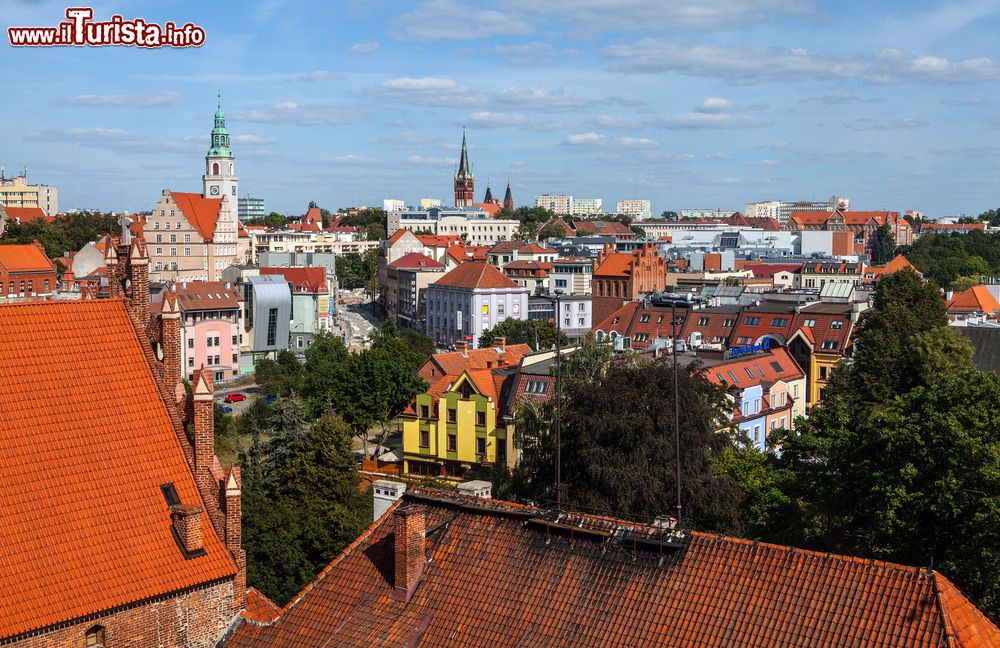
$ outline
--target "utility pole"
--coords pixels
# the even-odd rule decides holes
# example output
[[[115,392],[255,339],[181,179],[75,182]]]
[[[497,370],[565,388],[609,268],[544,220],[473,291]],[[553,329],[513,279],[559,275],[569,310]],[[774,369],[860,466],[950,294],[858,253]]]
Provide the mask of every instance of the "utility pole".
[[[561,393],[561,311],[560,302],[563,291],[560,289],[555,289],[555,297],[557,333],[556,380],[556,498],[557,510],[561,510]]]
[[[676,527],[681,528],[682,505],[681,484],[680,432],[679,399],[677,360],[678,345],[677,336],[676,300],[671,301],[672,329],[673,382],[674,419],[675,433],[675,470],[676,492]]]

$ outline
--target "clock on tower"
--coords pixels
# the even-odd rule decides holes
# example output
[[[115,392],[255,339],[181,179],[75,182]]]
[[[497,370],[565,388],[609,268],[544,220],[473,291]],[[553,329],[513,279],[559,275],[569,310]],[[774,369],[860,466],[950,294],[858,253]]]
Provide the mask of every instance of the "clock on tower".
[[[216,237],[221,242],[235,242],[237,235],[238,211],[238,178],[234,172],[234,156],[230,148],[230,139],[221,105],[221,96],[214,118],[214,125],[210,137],[210,148],[205,159],[205,173],[203,177],[203,196],[207,198],[224,198],[223,209],[224,222],[220,222],[216,229]]]

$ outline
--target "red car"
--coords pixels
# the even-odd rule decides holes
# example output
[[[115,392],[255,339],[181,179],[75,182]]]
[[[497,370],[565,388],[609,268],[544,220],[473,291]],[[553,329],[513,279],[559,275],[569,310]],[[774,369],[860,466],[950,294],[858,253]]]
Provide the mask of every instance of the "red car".
[[[241,393],[229,393],[224,399],[224,403],[233,403],[242,401],[246,400],[247,396]]]

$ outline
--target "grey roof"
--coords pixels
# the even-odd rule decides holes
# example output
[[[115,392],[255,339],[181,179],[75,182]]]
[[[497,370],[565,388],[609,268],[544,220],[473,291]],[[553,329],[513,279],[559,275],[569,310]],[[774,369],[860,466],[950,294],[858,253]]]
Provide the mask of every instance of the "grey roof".
[[[968,338],[973,348],[973,362],[981,370],[1000,373],[1000,328],[988,327],[956,327],[959,332]]]

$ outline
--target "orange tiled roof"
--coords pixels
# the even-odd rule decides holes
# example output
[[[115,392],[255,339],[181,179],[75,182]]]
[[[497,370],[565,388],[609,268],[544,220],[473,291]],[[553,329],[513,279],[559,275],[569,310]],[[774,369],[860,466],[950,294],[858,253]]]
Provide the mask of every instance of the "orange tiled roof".
[[[399,229],[391,235],[388,239],[389,243],[394,243],[407,234],[411,230],[403,229]]]
[[[636,255],[632,253],[625,253],[615,252],[607,255],[606,257],[594,271],[594,277],[626,277],[631,276],[632,267],[636,259]]]
[[[0,267],[4,268],[9,272],[35,272],[44,271],[55,272],[55,267],[40,246],[35,244],[25,244],[23,245],[0,245]]]
[[[442,270],[445,266],[441,263],[423,254],[415,252],[411,252],[388,264],[388,267],[400,269],[429,270]]]
[[[465,245],[461,237],[453,235],[442,235],[422,234],[417,236],[418,240],[425,246],[430,247],[449,247],[453,245]]]
[[[20,303],[0,306],[0,326],[5,341],[0,356],[0,417],[3,429],[0,447],[0,531],[0,639],[232,576],[237,567],[214,531],[208,513],[202,515],[205,555],[186,560],[172,535],[169,510],[160,487],[172,482],[182,504],[204,505],[143,348],[121,299]]]
[[[743,388],[760,384],[761,382],[778,380],[789,381],[803,378],[804,374],[802,370],[784,347],[777,347],[766,353],[752,355],[741,359],[728,361],[710,366],[705,371],[705,376],[711,383],[734,386]],[[753,378],[749,377],[750,373],[754,374]]]
[[[294,292],[321,293],[329,292],[326,276],[326,268],[321,266],[313,267],[298,267],[260,268],[260,275],[282,275],[294,288]]]
[[[804,226],[809,225],[822,225],[835,213],[831,211],[816,211],[802,210],[800,211],[792,211],[790,218],[795,221],[800,225]]]
[[[948,303],[948,311],[955,312],[980,312],[990,314],[994,313],[1000,309],[1000,304],[993,296],[988,287],[981,285],[977,285],[954,295],[952,300]]]
[[[243,617],[251,620],[266,623],[274,620],[280,614],[280,607],[254,587],[249,587],[246,596],[246,608],[243,613]]]
[[[3,211],[5,212],[10,220],[21,223],[25,223],[40,219],[48,223],[54,222],[55,218],[47,215],[43,209],[39,207],[24,207],[2,206]]]
[[[205,198],[199,194],[191,193],[171,192],[172,197],[177,204],[185,218],[197,229],[200,236],[207,241],[212,241],[221,209],[222,199]]]
[[[675,536],[668,530],[604,517],[545,511],[534,507],[468,497],[417,486],[409,492],[320,573],[271,623],[239,623],[229,645],[236,648],[313,645],[391,647],[420,644],[421,648],[444,646],[697,646],[705,648],[740,646],[811,646],[817,648],[891,646],[977,648],[1000,645],[1000,631],[941,574],[930,570],[696,532]],[[396,511],[405,506],[419,507],[426,517],[425,563],[409,600],[393,597]]]
[[[487,347],[479,349],[470,349],[464,352],[460,351],[437,353],[427,360],[418,372],[419,376],[428,382],[432,382],[443,376],[457,376],[467,370],[489,369],[501,366],[513,366],[518,364],[523,356],[531,352],[530,346],[524,343],[507,345],[502,353],[497,351],[495,347]]]
[[[487,263],[478,261],[471,261],[460,264],[455,268],[436,281],[433,285],[440,286],[460,287],[471,289],[489,289],[520,288],[517,284],[493,266]]]

